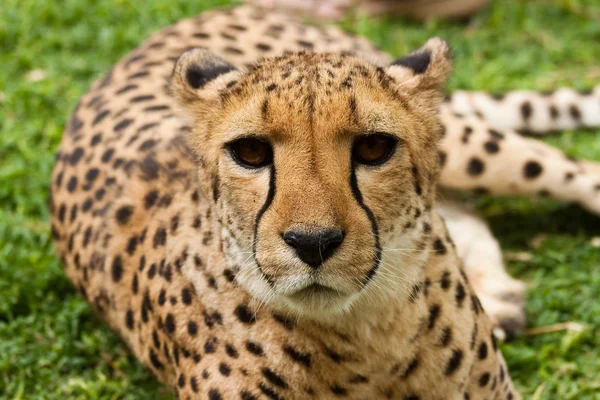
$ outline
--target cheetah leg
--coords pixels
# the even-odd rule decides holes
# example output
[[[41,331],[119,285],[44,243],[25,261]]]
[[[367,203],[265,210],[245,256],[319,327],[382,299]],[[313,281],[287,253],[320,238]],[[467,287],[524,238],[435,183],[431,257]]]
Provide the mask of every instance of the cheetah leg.
[[[484,308],[497,327],[496,332],[501,339],[512,336],[516,332],[522,330],[525,324],[524,302],[525,298],[525,284],[509,276],[504,267],[500,247],[484,220],[473,211],[466,206],[453,201],[438,201],[437,211],[444,218],[451,237],[455,243],[458,255],[463,262],[465,272]]]
[[[475,91],[458,91],[453,93],[446,104],[452,112],[463,115],[479,116],[487,122],[491,128],[499,130],[511,129],[539,134],[554,131],[578,128],[591,128],[600,126],[600,84],[595,89],[588,92],[579,92],[569,88],[563,88],[548,94],[522,90],[509,92],[501,96]]]
[[[546,195],[562,201],[578,203],[593,213],[600,214],[600,164],[592,162],[570,160],[559,150],[538,140],[522,136],[510,130],[500,132],[490,128],[486,122],[474,116],[457,117],[446,108],[442,108],[442,119],[446,128],[444,136],[440,144],[440,156],[443,166],[441,176],[441,185],[452,188],[480,190],[500,195]]]

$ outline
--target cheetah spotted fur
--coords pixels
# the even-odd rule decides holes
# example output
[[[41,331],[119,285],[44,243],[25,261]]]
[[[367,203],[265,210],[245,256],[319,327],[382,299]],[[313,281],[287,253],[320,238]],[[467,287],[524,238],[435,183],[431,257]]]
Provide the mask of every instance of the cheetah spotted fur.
[[[557,150],[514,132],[512,128],[534,131],[597,124],[600,90],[584,95],[566,89],[547,95],[518,91],[502,99],[481,93],[460,92],[443,102],[442,87],[451,69],[448,46],[436,38],[395,63],[364,40],[333,28],[307,27],[284,15],[246,6],[210,12],[179,22],[156,33],[94,85],[76,107],[62,141],[53,173],[50,205],[53,238],[66,272],[82,295],[160,380],[176,390],[179,398],[240,399],[350,398],[429,399],[518,399],[492,332],[495,325],[509,330],[523,325],[523,285],[504,272],[499,248],[482,220],[458,204],[436,202],[436,185],[511,194],[547,194],[600,212],[600,169],[594,164],[567,159]],[[340,247],[317,268],[302,262],[280,235],[290,229],[313,229],[336,226],[345,232]],[[353,140],[366,132],[384,132],[398,140],[390,159],[376,168],[350,162]],[[241,167],[227,149],[231,140],[256,134],[273,147],[273,163],[253,170]]]

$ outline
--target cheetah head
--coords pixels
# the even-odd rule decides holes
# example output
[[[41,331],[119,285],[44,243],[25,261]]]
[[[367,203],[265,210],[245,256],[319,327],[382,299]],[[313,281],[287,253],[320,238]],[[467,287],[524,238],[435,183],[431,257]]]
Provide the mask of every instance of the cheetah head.
[[[305,317],[326,321],[361,308],[370,310],[392,300],[406,300],[412,287],[419,278],[427,256],[427,240],[438,169],[437,142],[440,132],[438,112],[444,84],[451,70],[448,45],[435,37],[417,51],[382,69],[361,59],[339,54],[294,53],[262,61],[243,72],[206,50],[196,49],[184,53],[177,62],[171,80],[171,91],[191,122],[191,145],[197,157],[199,181],[221,224],[226,256],[237,269],[237,280],[254,298]]]

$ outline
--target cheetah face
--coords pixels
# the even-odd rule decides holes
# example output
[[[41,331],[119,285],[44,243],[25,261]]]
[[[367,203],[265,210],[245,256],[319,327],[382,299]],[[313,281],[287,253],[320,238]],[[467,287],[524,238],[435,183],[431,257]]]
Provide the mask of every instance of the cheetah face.
[[[175,68],[171,83],[173,93],[191,120],[192,130],[191,142],[198,159],[200,180],[204,194],[215,203],[214,209],[221,223],[226,255],[238,269],[237,281],[259,300],[313,319],[327,320],[360,307],[375,307],[391,298],[406,298],[419,275],[427,256],[426,241],[438,167],[436,146],[440,128],[437,117],[441,88],[451,69],[447,45],[439,39],[431,39],[424,47],[384,69],[357,58],[332,54],[298,53],[263,61],[243,73],[205,50],[193,50],[182,55]]]

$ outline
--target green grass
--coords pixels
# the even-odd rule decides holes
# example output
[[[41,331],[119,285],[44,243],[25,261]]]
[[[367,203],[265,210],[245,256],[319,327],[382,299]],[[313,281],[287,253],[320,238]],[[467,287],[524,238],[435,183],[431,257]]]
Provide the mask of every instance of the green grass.
[[[156,382],[128,352],[123,344],[93,314],[64,277],[49,238],[47,202],[49,175],[67,115],[91,82],[154,30],[178,19],[227,2],[214,0],[189,1],[185,0],[4,0],[0,6],[0,399],[149,399],[170,398],[168,391]],[[506,251],[532,253],[531,261],[509,261],[511,271],[529,283],[528,315],[530,327],[573,321],[585,325],[583,332],[564,331],[523,337],[503,346],[515,380],[526,397],[549,399],[600,399],[600,248],[592,246],[591,237],[600,235],[600,220],[575,207],[544,200],[482,198],[474,199],[491,222]],[[430,22],[425,25],[398,20],[350,18],[343,23],[346,28],[365,35],[392,54],[399,55],[419,46],[428,36],[439,35],[451,41],[456,59],[456,71],[449,88],[504,90],[518,88],[548,89],[563,84],[585,89],[600,81],[600,3],[596,0],[527,1],[499,0],[469,23]],[[571,155],[600,160],[600,131],[590,132],[569,132],[548,140]],[[531,240],[541,232],[547,238],[538,246]],[[44,79],[35,82],[30,79],[41,71]]]

